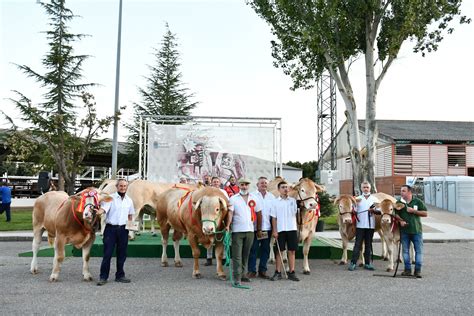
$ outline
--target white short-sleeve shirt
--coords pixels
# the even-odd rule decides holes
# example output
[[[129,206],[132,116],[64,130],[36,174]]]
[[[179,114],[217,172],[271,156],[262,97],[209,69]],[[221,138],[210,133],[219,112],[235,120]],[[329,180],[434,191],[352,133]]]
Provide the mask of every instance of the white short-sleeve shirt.
[[[254,192],[254,194],[259,200],[260,204],[262,208],[262,230],[265,231],[271,230],[271,226],[270,215],[272,201],[276,198],[275,197],[271,192],[266,192],[265,197],[264,197],[258,190]],[[256,230],[256,225],[255,228]]]
[[[248,204],[252,200],[256,202],[255,211],[256,213],[260,212],[262,208],[257,197],[253,194],[249,193],[248,201],[247,204],[239,192],[230,198],[229,203],[229,210],[233,212],[232,223],[232,232],[254,232],[254,224],[252,218],[251,210]]]
[[[297,211],[297,204],[295,199],[291,197],[287,197],[286,199],[279,197],[274,199],[272,203],[271,212],[271,217],[276,218],[277,222],[277,232],[288,231],[296,231],[297,229],[296,215]]]
[[[376,198],[371,195],[370,194],[367,198],[363,195],[360,196],[356,198],[361,201],[357,203],[357,209],[358,217],[359,221],[356,223],[356,227],[359,228],[369,228],[374,229],[375,227],[375,217],[368,212],[367,211],[370,207],[370,206],[376,202],[378,202]]]
[[[106,223],[113,225],[125,225],[128,220],[128,215],[131,215],[135,213],[133,202],[129,196],[125,194],[123,200],[120,195],[116,192],[110,196],[114,199],[109,202],[101,202],[101,208],[105,209],[106,215]]]

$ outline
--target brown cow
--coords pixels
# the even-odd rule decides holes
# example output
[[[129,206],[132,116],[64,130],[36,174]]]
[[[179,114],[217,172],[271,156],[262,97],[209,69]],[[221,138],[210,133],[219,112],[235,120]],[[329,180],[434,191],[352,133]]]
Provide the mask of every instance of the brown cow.
[[[388,265],[386,271],[389,272],[393,271],[394,265],[394,261],[398,253],[398,249],[400,241],[400,228],[394,216],[395,214],[395,209],[399,210],[403,208],[404,204],[396,201],[396,199],[391,196],[384,193],[377,193],[377,198],[381,201],[379,205],[382,213],[381,222],[381,227],[383,234],[383,241],[386,245],[387,253]],[[414,258],[413,251],[414,251],[412,247],[410,247],[411,257]],[[401,258],[397,258],[401,263]]]
[[[157,218],[161,228],[163,250],[162,257],[162,266],[168,266],[168,260],[166,252],[168,241],[169,231],[172,226],[174,230],[173,238],[175,251],[175,266],[181,267],[182,265],[179,253],[179,240],[186,234],[191,247],[194,260],[194,265],[192,274],[193,278],[200,278],[199,263],[200,250],[197,244],[202,244],[206,249],[216,243],[217,275],[222,281],[226,279],[222,266],[223,251],[222,234],[215,234],[224,230],[227,213],[228,200],[219,189],[211,187],[207,187],[195,190],[194,191],[177,185],[177,187],[167,190],[158,197],[157,210]]]
[[[49,279],[52,282],[57,281],[60,270],[60,265],[64,259],[65,255],[65,244],[72,243],[77,249],[82,248],[83,264],[83,279],[87,281],[93,280],[89,270],[89,256],[90,250],[95,239],[95,228],[98,218],[99,205],[101,198],[95,188],[88,188],[77,194],[69,197],[66,193],[55,191],[49,192],[38,198],[35,202],[33,210],[33,228],[34,238],[32,247],[33,255],[30,271],[34,274],[38,273],[37,254],[40,245],[43,232],[47,230],[50,244],[54,243],[54,247],[55,253],[53,263],[53,269]],[[106,197],[104,200],[109,201],[111,197]]]
[[[350,195],[342,195],[336,199],[334,203],[338,209],[337,220],[343,248],[342,255],[340,262],[340,265],[347,264],[347,246],[349,241],[353,240],[356,234],[357,206],[358,200],[354,197]],[[383,233],[381,229],[381,215],[375,215],[375,230],[381,238],[382,242],[382,251],[385,257],[385,247],[383,239]],[[365,259],[363,255],[365,246],[364,242],[362,242],[362,248],[360,253],[361,255],[362,265],[365,264]]]
[[[325,190],[324,186],[319,185],[307,178],[302,178],[299,182],[291,186],[290,190],[288,195],[296,199],[300,210],[297,215],[297,220],[299,243],[303,243],[303,274],[310,274],[310,270],[308,256],[312,241],[315,235],[315,229],[320,216],[319,207],[319,200],[317,193]],[[284,181],[282,177],[277,177],[268,184],[268,190],[278,198],[279,194],[277,187],[280,182]],[[270,262],[274,262],[274,257],[273,248],[271,245],[270,250]],[[274,241],[272,238],[271,244],[272,246]]]

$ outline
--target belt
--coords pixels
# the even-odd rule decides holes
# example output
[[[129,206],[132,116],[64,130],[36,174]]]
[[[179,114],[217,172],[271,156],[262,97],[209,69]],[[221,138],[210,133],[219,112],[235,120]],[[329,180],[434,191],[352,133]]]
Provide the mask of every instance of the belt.
[[[123,224],[125,225],[116,225],[108,224],[107,222],[106,226],[112,227],[115,228],[124,227],[127,225]]]

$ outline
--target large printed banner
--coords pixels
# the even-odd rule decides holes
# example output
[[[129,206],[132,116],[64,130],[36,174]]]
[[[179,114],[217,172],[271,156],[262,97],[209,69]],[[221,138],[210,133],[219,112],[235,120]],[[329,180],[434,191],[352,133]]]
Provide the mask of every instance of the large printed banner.
[[[216,126],[192,125],[161,125],[149,123],[148,132],[147,178],[152,181],[163,182],[178,182],[183,175],[191,182],[203,181],[206,176],[218,176],[224,185],[232,175],[237,179],[243,177],[249,178],[254,184],[259,176],[274,177],[275,159],[274,129],[270,127]]]

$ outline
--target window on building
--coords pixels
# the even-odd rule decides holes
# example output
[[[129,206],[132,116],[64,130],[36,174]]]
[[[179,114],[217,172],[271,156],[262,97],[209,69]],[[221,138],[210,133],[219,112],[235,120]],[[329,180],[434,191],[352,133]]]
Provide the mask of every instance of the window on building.
[[[466,165],[466,153],[465,146],[448,146],[448,166],[451,167],[465,167]]]
[[[395,148],[395,153],[396,155],[411,156],[412,154],[412,150],[411,145],[396,145]]]

